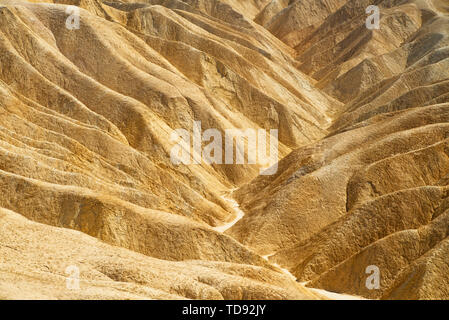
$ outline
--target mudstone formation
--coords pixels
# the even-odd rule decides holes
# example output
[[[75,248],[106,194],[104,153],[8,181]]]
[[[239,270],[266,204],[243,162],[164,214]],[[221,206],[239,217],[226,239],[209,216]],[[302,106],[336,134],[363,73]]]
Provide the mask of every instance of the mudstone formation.
[[[449,0],[22,0],[0,0],[0,299],[328,299],[328,291],[371,299],[449,299]],[[193,124],[200,121],[203,129],[278,130],[278,168],[274,175],[261,175],[258,164],[222,164],[218,163],[174,164],[171,158],[173,129],[192,131]],[[374,5],[380,9],[379,29],[366,28],[367,7]],[[71,267],[79,268],[80,290],[67,289],[67,271]],[[366,285],[368,266],[379,268],[380,287],[373,289]],[[79,26],[71,29],[69,17],[79,11]]]

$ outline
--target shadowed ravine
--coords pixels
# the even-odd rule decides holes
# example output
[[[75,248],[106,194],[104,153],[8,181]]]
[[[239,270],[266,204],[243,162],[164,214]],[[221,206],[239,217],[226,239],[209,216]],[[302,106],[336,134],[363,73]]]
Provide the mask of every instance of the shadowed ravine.
[[[244,212],[240,209],[238,203],[234,200],[228,197],[223,197],[234,209],[237,214],[235,219],[228,223],[224,225],[219,227],[215,227],[214,229],[220,232],[224,232],[229,229],[239,221],[244,216]],[[335,293],[320,289],[316,289],[310,288],[312,292],[324,297],[328,299],[337,300],[358,300],[363,298],[354,296]],[[283,273],[289,277],[294,281],[297,281],[296,277],[292,274],[286,269],[276,263],[273,263],[274,266],[280,269]],[[263,258],[269,262],[269,257],[275,253],[263,256]],[[234,189],[229,192],[232,197],[232,192],[236,190]],[[307,283],[305,282],[301,285],[306,285]]]
[[[0,299],[435,299],[449,299],[449,37],[449,1],[443,0],[137,0],[80,0],[26,1],[0,0],[0,267]],[[230,131],[247,132],[229,158],[226,137]],[[373,4],[379,8],[379,28],[368,28],[366,9]],[[79,273],[79,290],[67,288],[67,278],[74,269]],[[370,270],[378,270],[378,284],[370,287]],[[274,163],[260,161],[262,150]]]

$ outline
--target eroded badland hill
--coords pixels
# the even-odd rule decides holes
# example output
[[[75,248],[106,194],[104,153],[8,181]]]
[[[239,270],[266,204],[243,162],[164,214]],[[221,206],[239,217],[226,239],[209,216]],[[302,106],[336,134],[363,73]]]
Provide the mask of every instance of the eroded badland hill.
[[[30,1],[0,0],[0,299],[54,299],[325,299],[315,288],[373,299],[449,299],[449,0],[78,0]],[[233,130],[277,131],[276,172],[261,175],[262,164],[221,162],[173,163],[173,130],[193,131],[199,122],[202,132]],[[379,28],[367,28],[367,8],[373,5],[380,9]],[[80,291],[67,288],[67,269],[78,268]],[[375,266],[380,273],[380,285],[374,289],[367,286],[368,266]],[[248,157],[255,149],[249,138],[241,153]]]

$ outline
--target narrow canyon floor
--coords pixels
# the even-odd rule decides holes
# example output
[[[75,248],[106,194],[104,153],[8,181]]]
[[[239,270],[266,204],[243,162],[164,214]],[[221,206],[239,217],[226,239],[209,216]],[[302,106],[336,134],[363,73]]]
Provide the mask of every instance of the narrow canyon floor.
[[[0,299],[449,299],[449,0],[0,0]],[[248,132],[228,158],[226,131]],[[181,147],[198,162],[174,161],[173,151],[179,144],[175,136],[188,144]],[[252,159],[275,149],[275,165],[270,168]],[[378,29],[367,27],[371,5],[379,9]],[[250,133],[270,132],[269,146],[251,137]],[[214,136],[213,161],[203,159]],[[203,141],[194,140],[199,123]]]

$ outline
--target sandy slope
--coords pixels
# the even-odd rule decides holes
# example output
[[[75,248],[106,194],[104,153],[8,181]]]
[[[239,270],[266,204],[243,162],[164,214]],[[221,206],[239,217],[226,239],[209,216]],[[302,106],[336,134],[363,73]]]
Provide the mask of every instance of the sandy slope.
[[[267,31],[222,2],[185,3],[173,1],[155,1],[140,5],[89,0],[80,2],[36,3],[4,1],[0,9],[0,181],[2,191],[0,206],[40,224],[36,225],[14,218],[15,225],[35,226],[22,235],[0,232],[0,244],[19,243],[29,236],[28,245],[15,252],[4,248],[1,296],[7,298],[30,297],[72,298],[85,297],[138,297],[165,298],[171,295],[189,298],[315,298],[314,294],[290,280],[268,280],[267,272],[283,279],[278,269],[230,237],[215,230],[235,219],[234,207],[220,196],[239,182],[255,177],[259,171],[258,165],[213,165],[175,166],[170,159],[170,150],[175,143],[169,139],[171,131],[180,127],[192,132],[193,121],[202,121],[203,130],[214,128],[221,130],[233,128],[280,129],[280,157],[284,156],[293,148],[324,136],[329,122],[328,112],[334,99],[313,89],[311,79],[295,69],[291,50]],[[33,267],[42,247],[51,243],[40,241],[33,228],[52,234],[48,226],[60,227],[59,237],[70,238],[72,229],[80,231],[76,236],[86,240],[88,235],[102,241],[112,256],[124,251],[129,259],[103,257],[105,267],[113,260],[121,265],[119,274],[132,273],[128,282],[141,285],[139,266],[128,261],[140,259],[156,272],[143,276],[148,283],[121,296],[117,289],[126,279],[121,276],[99,287],[95,283],[91,292],[68,292],[60,275],[67,264],[58,251],[69,251],[75,261],[84,261],[91,253],[88,243],[68,247],[55,235],[55,248],[48,248],[48,265],[52,270],[47,278]],[[210,262],[206,270],[189,263],[179,265],[186,277],[169,280],[179,289],[160,288],[174,275],[165,271],[170,261],[192,261]],[[79,30],[68,30],[65,26],[67,4],[81,5],[81,26]],[[226,264],[246,276],[226,279],[217,275]],[[83,277],[98,273],[98,266],[92,263]],[[256,278],[245,274],[252,268],[261,272]],[[195,289],[187,279],[194,275],[199,279]],[[20,254],[28,256],[14,272]],[[202,289],[212,281],[222,288]],[[134,258],[136,252],[151,258]],[[44,292],[38,289],[42,281],[46,283]],[[4,226],[13,214],[8,211]],[[297,88],[300,82],[308,89]],[[242,286],[241,281],[248,282],[248,287]]]
[[[449,3],[443,0],[377,1],[382,13],[380,30],[367,30],[364,25],[367,0],[244,1],[240,0],[173,0],[111,1],[89,0],[22,1],[0,0],[0,200],[0,298],[131,298],[262,299],[347,298],[422,299],[449,298],[448,232],[449,132]],[[192,132],[194,121],[201,121],[202,129],[279,129],[279,171],[273,176],[259,176],[259,165],[174,165],[170,159],[172,130],[182,128]],[[65,268],[70,265],[80,265],[83,291],[66,290]],[[367,265],[377,265],[381,271],[381,289],[369,291],[365,285]],[[80,30],[68,30],[65,26],[67,4],[81,7]],[[298,282],[317,288],[311,291]]]
[[[236,196],[246,215],[227,233],[260,254],[277,253],[269,259],[286,267],[301,281],[310,281],[307,286],[372,298],[397,299],[449,299],[447,247],[448,236],[447,207],[448,160],[449,70],[448,32],[449,28],[448,3],[443,1],[380,3],[383,12],[380,30],[369,31],[365,28],[363,10],[369,2],[347,1],[340,9],[324,17],[321,24],[297,40],[297,59],[300,69],[319,81],[317,85],[336,98],[346,103],[337,114],[328,136],[320,141],[294,151],[281,161],[278,176],[260,177],[236,191]],[[382,286],[377,290],[370,290],[365,286],[366,268],[371,265],[379,266]]]

